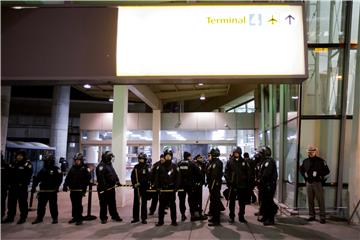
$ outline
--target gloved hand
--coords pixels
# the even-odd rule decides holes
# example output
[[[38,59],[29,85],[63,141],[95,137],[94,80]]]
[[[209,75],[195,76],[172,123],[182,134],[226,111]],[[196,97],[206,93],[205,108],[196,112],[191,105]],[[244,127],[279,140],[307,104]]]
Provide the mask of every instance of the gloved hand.
[[[114,185],[118,186],[122,186],[123,185],[119,182],[115,182],[117,183]]]
[[[68,191],[68,187],[67,186],[63,186],[63,192],[67,192]]]
[[[134,188],[139,188],[140,187],[140,183],[136,183],[134,186]]]

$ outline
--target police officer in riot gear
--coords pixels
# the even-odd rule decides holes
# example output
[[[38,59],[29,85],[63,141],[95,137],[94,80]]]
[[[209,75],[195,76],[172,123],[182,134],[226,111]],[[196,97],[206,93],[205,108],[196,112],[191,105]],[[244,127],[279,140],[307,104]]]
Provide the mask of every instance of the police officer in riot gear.
[[[28,215],[28,204],[27,200],[28,196],[28,186],[30,182],[32,175],[32,166],[31,161],[27,160],[26,155],[24,151],[21,151],[16,154],[14,163],[9,164],[9,179],[8,211],[6,219],[1,223],[13,223],[16,212],[17,202],[19,202],[20,218],[17,224],[22,224],[25,222]]]
[[[133,214],[133,219],[130,223],[134,223],[139,221],[139,214],[140,202],[141,204],[141,219],[143,224],[147,224],[146,218],[147,220],[147,189],[149,188],[150,174],[149,168],[147,164],[147,155],[141,152],[138,156],[138,161],[139,163],[135,165],[131,174],[131,179],[134,190]]]
[[[177,165],[173,163],[172,164],[173,152],[167,149],[164,152],[165,163],[159,165],[156,176],[155,183],[155,188],[160,192],[159,199],[159,209],[158,213],[159,217],[158,224],[157,222],[156,226],[162,226],[164,223],[164,211],[166,206],[170,206],[171,216],[171,225],[177,226],[176,217],[176,202],[175,204],[176,196],[176,192],[178,188],[179,184],[179,178],[180,176],[178,172]]]
[[[84,163],[84,159],[82,153],[77,153],[74,157],[74,164],[70,169],[66,177],[63,187],[63,191],[67,192],[70,188],[70,197],[72,205],[72,219],[68,223],[76,223],[76,225],[81,225],[83,221],[83,217],[82,214],[83,212],[82,199],[85,195],[87,187],[90,183],[91,175],[90,170]]]
[[[275,225],[274,218],[278,209],[277,205],[275,204],[273,200],[276,190],[276,183],[278,178],[276,164],[274,160],[271,156],[271,149],[267,146],[262,149],[265,155],[265,158],[260,168],[259,184],[262,191],[262,198],[260,207],[260,211],[263,216],[262,222],[263,220],[263,225]]]
[[[263,189],[262,191],[262,186],[260,183],[261,177],[260,170],[265,159],[265,148],[262,148],[261,146],[261,148],[257,150],[253,158],[255,158],[253,160],[255,167],[255,186],[257,187],[258,191],[258,198],[259,206],[261,206],[262,197]],[[263,220],[263,215],[261,212],[261,208],[258,209],[260,210],[253,215],[258,216],[258,221],[262,222]]]
[[[320,223],[322,224],[326,223],[325,216],[325,206],[323,186],[322,185],[325,180],[325,176],[329,174],[330,172],[325,160],[317,156],[316,155],[317,149],[313,146],[309,146],[307,150],[308,158],[305,159],[300,167],[300,173],[304,178],[306,182],[307,193],[308,197],[309,215],[308,221],[315,221],[315,217],[314,198],[317,199],[320,210]]]
[[[204,220],[208,218],[202,214],[202,203],[203,199],[202,195],[203,189],[203,185],[205,184],[206,168],[206,162],[205,162],[203,157],[199,154],[195,157],[193,162],[198,169],[197,173],[194,177],[193,175],[194,181],[194,192],[193,192],[195,204],[194,202],[194,212],[195,210],[194,216],[191,220],[193,221],[198,220]]]
[[[239,221],[243,223],[247,223],[244,217],[245,213],[245,206],[250,203],[250,199],[251,195],[250,193],[252,185],[253,178],[253,174],[250,163],[249,161],[244,159],[241,157],[242,151],[240,147],[238,147],[233,150],[232,158],[228,160],[225,169],[225,177],[227,185],[229,189],[229,222],[232,223],[234,222],[235,212],[235,202],[237,198],[239,202],[239,214],[238,212]]]
[[[37,224],[43,222],[44,214],[45,216],[47,202],[49,202],[51,216],[53,220],[52,221],[53,225],[54,224],[58,223],[58,216],[57,193],[63,179],[62,171],[55,165],[55,157],[52,155],[46,155],[44,159],[44,165],[37,175],[34,179],[32,187],[32,192],[35,192],[38,184],[40,184],[40,191],[38,194],[38,200],[37,215],[36,219],[31,224]]]
[[[215,226],[220,225],[220,209],[222,205],[220,197],[220,192],[222,184],[223,166],[223,162],[219,159],[220,153],[219,148],[214,148],[210,150],[208,156],[209,164],[207,170],[207,181],[209,189],[210,199],[210,211],[213,217],[209,221],[209,226]]]
[[[115,189],[117,186],[121,186],[119,179],[112,165],[112,161],[114,157],[113,152],[107,151],[102,154],[102,159],[96,168],[96,172],[97,178],[98,183],[97,188],[100,205],[100,220],[102,224],[106,223],[108,218],[107,215],[107,209],[109,209],[109,213],[114,221],[121,222],[122,220],[119,215],[117,211],[116,202],[116,194]]]
[[[158,169],[159,169],[160,165],[161,164],[165,162],[165,159],[163,154],[160,155],[160,160],[153,164],[152,168],[151,169],[150,175],[151,189],[155,189],[155,181]],[[159,199],[159,193],[157,192],[153,192],[152,195],[152,197],[149,215],[153,215],[156,209]]]
[[[182,160],[178,163],[178,167],[180,175],[180,184],[179,188],[184,190],[185,191],[178,192],[179,202],[179,206],[181,214],[181,220],[184,221],[186,220],[186,216],[185,213],[186,209],[185,202],[186,194],[188,197],[188,204],[190,209],[191,217],[194,221],[194,217],[195,207],[194,208],[195,203],[193,191],[195,187],[194,180],[199,173],[198,169],[195,165],[191,160],[191,153],[187,152],[184,152],[184,159]]]

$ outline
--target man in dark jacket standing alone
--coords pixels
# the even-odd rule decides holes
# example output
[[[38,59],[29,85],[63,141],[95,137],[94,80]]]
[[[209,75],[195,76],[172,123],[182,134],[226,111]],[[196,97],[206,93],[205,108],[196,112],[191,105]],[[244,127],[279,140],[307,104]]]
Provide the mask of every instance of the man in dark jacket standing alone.
[[[320,223],[322,224],[326,223],[325,216],[325,207],[324,194],[322,185],[324,181],[325,176],[329,174],[330,172],[325,160],[315,155],[317,150],[315,146],[311,146],[307,148],[308,158],[305,159],[300,167],[300,173],[304,178],[306,182],[307,193],[308,197],[309,212],[310,218],[309,216],[308,221],[314,221],[315,217],[314,198],[316,198],[318,202],[320,210]]]

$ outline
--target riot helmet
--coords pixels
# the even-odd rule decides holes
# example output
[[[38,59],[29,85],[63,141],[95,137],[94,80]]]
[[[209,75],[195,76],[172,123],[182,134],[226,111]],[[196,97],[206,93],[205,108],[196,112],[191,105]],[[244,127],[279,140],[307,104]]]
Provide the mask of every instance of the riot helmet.
[[[106,151],[106,152],[102,154],[102,161],[105,163],[109,163],[113,160],[114,156],[114,154],[110,151]]]
[[[147,155],[144,153],[142,152],[138,154],[138,160],[140,163],[144,163],[147,159]]]
[[[186,151],[185,151],[183,155],[184,156],[184,160],[190,160],[189,157],[191,158],[191,153],[190,153]]]
[[[171,149],[166,149],[164,152],[164,156],[165,160],[172,160],[173,156],[173,153]],[[169,156],[170,156],[170,159],[166,157]]]
[[[210,154],[212,159],[217,158],[220,156],[220,150],[217,148],[212,148],[209,152],[209,156]]]
[[[55,158],[54,155],[50,154],[49,155],[45,155],[43,159],[44,163],[44,165],[45,167],[49,167],[54,166],[55,162]]]
[[[231,155],[235,158],[240,158],[242,153],[242,149],[240,147],[236,147],[233,151],[233,155]]]

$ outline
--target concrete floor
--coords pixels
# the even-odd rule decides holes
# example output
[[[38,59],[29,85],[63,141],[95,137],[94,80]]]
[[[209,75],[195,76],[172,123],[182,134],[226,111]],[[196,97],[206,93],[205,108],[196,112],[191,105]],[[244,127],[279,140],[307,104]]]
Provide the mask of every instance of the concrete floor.
[[[98,219],[91,221],[84,222],[82,226],[77,226],[67,223],[71,216],[71,209],[69,193],[59,193],[59,224],[51,224],[51,217],[48,209],[43,223],[36,225],[30,224],[36,218],[36,211],[30,211],[29,216],[26,223],[22,225],[12,224],[1,224],[1,238],[4,239],[162,239],[266,239],[339,239],[343,240],[348,239],[360,239],[360,226],[353,226],[349,225],[345,222],[339,222],[328,220],[326,225],[318,222],[313,222],[309,223],[305,220],[307,216],[296,217],[282,216],[278,215],[276,219],[276,226],[265,227],[257,221],[254,215],[258,207],[255,205],[247,206],[245,218],[249,221],[246,225],[238,222],[232,224],[228,224],[228,211],[223,212],[221,226],[215,227],[208,227],[207,221],[199,222],[189,222],[189,213],[187,212],[188,219],[184,222],[180,222],[179,211],[177,209],[179,226],[175,227],[170,225],[170,218],[169,214],[165,215],[165,225],[160,227],[154,227],[157,220],[157,214],[148,217],[148,224],[131,224],[132,216],[132,190],[117,190],[117,194],[119,198],[123,195],[127,196],[124,207],[118,207],[118,211],[124,221],[120,223],[110,221],[106,224],[100,224]],[[92,214],[98,216],[99,211],[97,195],[93,193],[93,207]],[[87,198],[84,198],[84,216],[86,214]],[[34,201],[34,207],[38,203]],[[17,214],[15,221],[19,218]],[[226,203],[223,198],[224,206]]]

